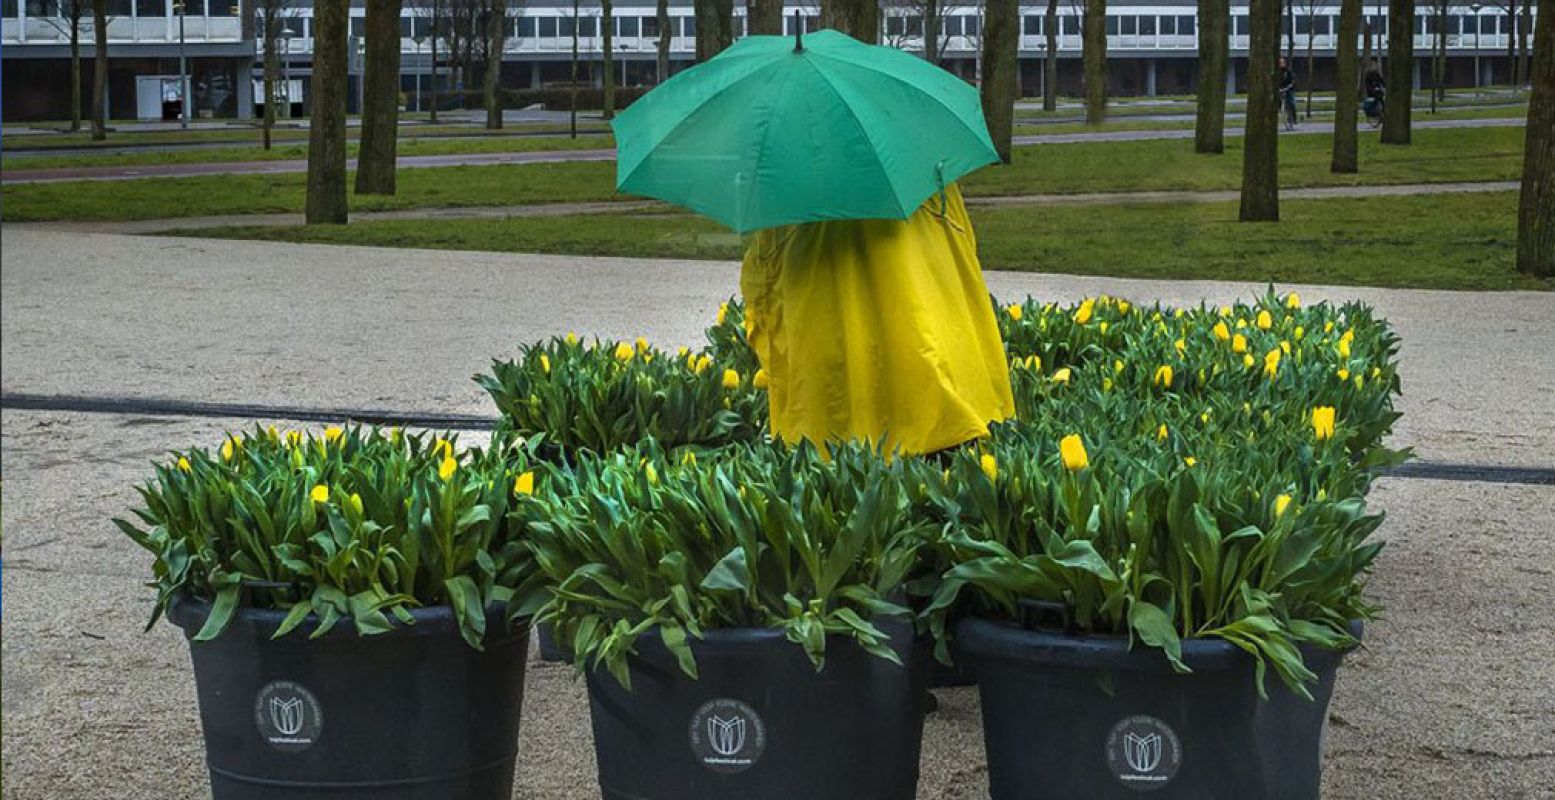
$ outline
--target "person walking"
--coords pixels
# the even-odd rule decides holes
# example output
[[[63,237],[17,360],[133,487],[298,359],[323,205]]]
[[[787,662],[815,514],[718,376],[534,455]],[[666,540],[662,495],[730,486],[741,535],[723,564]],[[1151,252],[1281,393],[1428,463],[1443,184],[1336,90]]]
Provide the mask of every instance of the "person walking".
[[[1279,80],[1279,90],[1283,107],[1285,111],[1285,127],[1288,132],[1295,129],[1297,116],[1296,103],[1296,88],[1294,75],[1289,66],[1286,58],[1280,57],[1279,62],[1280,75]]]

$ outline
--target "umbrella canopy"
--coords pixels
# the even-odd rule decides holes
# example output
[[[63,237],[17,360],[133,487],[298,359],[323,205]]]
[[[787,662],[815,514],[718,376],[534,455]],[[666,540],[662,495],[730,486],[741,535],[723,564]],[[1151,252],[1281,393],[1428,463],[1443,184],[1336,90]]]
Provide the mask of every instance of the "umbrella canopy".
[[[913,55],[891,48],[868,45],[835,31],[825,30],[803,37],[749,36],[705,63],[677,75],[628,107],[613,123],[618,152],[617,190],[679,204],[743,232],[795,223],[839,219],[905,219],[942,187],[998,158],[989,136],[976,90],[957,77]]]

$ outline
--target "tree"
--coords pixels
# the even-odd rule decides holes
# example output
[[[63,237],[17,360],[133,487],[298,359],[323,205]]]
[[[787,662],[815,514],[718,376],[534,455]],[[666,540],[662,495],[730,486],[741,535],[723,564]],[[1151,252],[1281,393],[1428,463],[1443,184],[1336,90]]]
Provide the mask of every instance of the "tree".
[[[401,0],[366,0],[364,86],[359,151],[355,185],[356,194],[394,195],[396,188],[397,125],[400,90],[400,30]]]
[[[1525,135],[1525,151],[1518,220],[1517,268],[1523,272],[1542,277],[1555,277],[1555,14],[1547,7],[1537,18],[1531,79],[1532,84]]]
[[[613,36],[614,31],[613,0],[600,0],[601,8],[602,45],[603,49],[602,117],[607,120],[614,118],[614,102],[615,78]]]
[[[488,0],[484,13],[485,74],[483,88],[484,107],[486,114],[486,128],[493,130],[501,129],[503,124],[502,104],[500,95],[501,67],[504,49],[506,25],[506,0]],[[610,42],[606,33],[606,43]]]
[[[878,0],[821,0],[821,26],[836,29],[864,42],[873,44],[879,42],[880,26],[880,17]]]
[[[657,0],[656,7],[656,18],[658,30],[656,83],[662,83],[670,78],[670,56],[672,32],[671,26],[677,23],[672,20],[669,13],[669,0]],[[778,8],[779,19],[778,28],[781,33],[781,4]]]
[[[1058,0],[1048,0],[1044,18],[1045,51],[1044,56],[1043,105],[1044,111],[1057,111],[1058,71]]]
[[[1229,0],[1198,0],[1198,26],[1199,70],[1197,90],[1197,112],[1195,124],[1195,153],[1220,154],[1224,149],[1224,120],[1226,101],[1226,63],[1229,46]]]
[[[69,39],[70,57],[71,117],[70,132],[79,132],[82,126],[81,59],[81,31],[82,21],[91,8],[88,0],[61,0],[58,9],[59,16],[44,14],[29,19],[40,19],[54,28]]]
[[[1430,94],[1430,112],[1435,115],[1439,103],[1445,102],[1445,90],[1447,47],[1447,24],[1450,10],[1448,0],[1435,0],[1430,20],[1434,25],[1434,32],[1432,72],[1432,84]]]
[[[109,61],[107,0],[92,0],[92,10],[94,22],[94,55],[93,106],[91,118],[91,139],[95,141],[105,140],[107,131],[106,124],[107,120],[106,97]]]
[[[289,87],[283,92],[278,92],[277,87],[280,79],[279,46],[286,18],[291,10],[291,0],[259,0],[257,9],[261,16],[260,25],[260,35],[264,55],[263,68],[263,100],[264,110],[262,124],[263,149],[268,150],[272,149],[272,133],[277,117],[276,108],[282,102],[281,97],[284,93],[289,103]]]
[[[1337,32],[1333,151],[1331,161],[1331,171],[1335,173],[1354,173],[1358,171],[1357,139],[1357,104],[1360,80],[1357,68],[1357,38],[1362,10],[1360,0],[1341,0]]]
[[[1388,88],[1387,101],[1384,106],[1380,141],[1387,144],[1410,144],[1411,137],[1412,96],[1414,63],[1413,58],[1413,33],[1415,25],[1415,0],[1389,0],[1387,38],[1388,38],[1386,83]]]
[[[1250,39],[1248,59],[1247,94],[1240,214],[1241,221],[1275,221],[1279,219],[1278,186],[1277,79],[1280,24],[1280,0],[1250,0]]]
[[[1318,7],[1320,0],[1304,0],[1302,8],[1306,22],[1307,33],[1305,59],[1306,77],[1305,118],[1310,119],[1312,115],[1312,106],[1315,78],[1315,60],[1314,56],[1315,38],[1317,31]]]
[[[985,15],[981,33],[983,49],[981,84],[980,88],[982,108],[995,149],[1003,163],[1011,163],[1014,108],[1017,89],[1019,0],[986,0]]]
[[[309,224],[344,224],[347,220],[346,163],[346,113],[348,60],[347,47],[347,17],[349,0],[314,0],[313,23],[314,44],[311,89],[312,102],[308,155],[308,178],[304,220]]]
[[[782,0],[747,0],[746,4],[749,33],[753,35],[783,35],[783,17],[784,5]],[[668,0],[660,0],[662,4]]]
[[[732,26],[733,8],[733,0],[694,0],[694,14],[696,57],[699,62],[705,62],[724,50],[733,43],[733,30]]]
[[[1085,88],[1086,120],[1087,124],[1100,124],[1105,121],[1107,92],[1106,39],[1106,0],[1085,0],[1085,12],[1083,22],[1083,71]]]

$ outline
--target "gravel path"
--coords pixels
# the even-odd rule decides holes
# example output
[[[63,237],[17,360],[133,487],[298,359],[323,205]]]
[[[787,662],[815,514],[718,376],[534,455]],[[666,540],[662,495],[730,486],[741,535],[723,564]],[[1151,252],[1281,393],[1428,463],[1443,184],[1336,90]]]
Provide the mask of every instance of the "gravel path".
[[[0,173],[0,184],[9,184],[88,180],[126,180],[157,177],[173,177],[220,174],[268,174],[306,172],[306,159],[248,162],[172,164],[38,169],[11,169]],[[614,160],[614,149],[597,150],[539,151],[511,153],[480,153],[416,156],[401,156],[396,163],[402,169],[442,167]],[[1017,145],[1057,144],[1093,141],[1132,141],[1193,138],[1193,130],[1106,131],[1014,136],[1012,140]],[[1493,119],[1415,120],[1415,129],[1523,126],[1526,120],[1519,118]],[[1314,135],[1332,133],[1332,123],[1304,122],[1283,135]],[[1242,129],[1227,127],[1226,136],[1240,136]],[[354,168],[355,160],[350,159],[347,168]]]
[[[490,413],[468,376],[521,342],[568,331],[611,337],[646,336],[664,346],[696,343],[720,299],[735,292],[735,264],[459,253],[17,231],[8,226],[0,245],[0,387],[9,392],[100,394]],[[215,442],[235,422],[7,410],[0,414],[0,462],[5,478],[6,573],[2,593],[12,636],[2,639],[5,800],[170,799],[207,797],[187,650],[166,623],[142,634],[151,598],[142,585],[149,562],[107,522],[128,508],[149,461],[171,448]],[[1389,610],[1342,672],[1331,715],[1324,794],[1326,798],[1547,798],[1555,782],[1555,682],[1548,680],[1548,655],[1555,646],[1555,557],[1548,540],[1555,496],[1548,488],[1386,478],[1371,499],[1390,515],[1380,534],[1388,540],[1370,591]],[[1555,294],[1463,293],[1284,286],[1308,301],[1360,298],[1377,306],[1403,333],[1404,422],[1396,439],[1433,460],[1552,467],[1555,435],[1548,399],[1555,394]],[[552,800],[597,797],[584,696],[564,668],[536,666],[528,679],[518,798]],[[920,798],[986,798],[976,693],[953,689],[928,726]],[[1029,293],[1063,302],[1102,292],[1175,304],[1250,296],[1258,285],[1131,281],[993,272],[989,286],[1006,300]]]

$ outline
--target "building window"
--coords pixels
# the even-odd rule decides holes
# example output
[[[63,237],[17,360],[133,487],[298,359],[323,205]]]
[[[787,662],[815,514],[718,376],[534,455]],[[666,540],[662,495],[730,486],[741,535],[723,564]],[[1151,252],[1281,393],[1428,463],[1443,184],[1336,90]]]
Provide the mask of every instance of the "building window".
[[[551,16],[543,16],[537,18],[538,33],[539,38],[554,38],[557,36],[558,24],[558,18]]]
[[[239,4],[240,0],[209,0],[208,16],[213,17],[237,17],[239,14]]]
[[[136,7],[135,11],[137,17],[143,19],[163,17],[167,17],[167,9],[165,0],[136,0]]]
[[[19,7],[17,0],[0,0],[0,16],[7,18],[16,18]]]
[[[617,35],[625,37],[637,37],[639,29],[637,17],[615,17],[614,22]]]
[[[1176,33],[1180,36],[1191,36],[1195,35],[1196,27],[1196,17],[1189,15],[1177,16],[1177,28]]]
[[[1116,36],[1119,32],[1119,18],[1115,16],[1108,16],[1105,21],[1105,35],[1110,36]]]
[[[1071,36],[1075,36],[1080,34],[1080,19],[1079,15],[1071,14],[1062,17],[1062,31],[1064,35]]]
[[[1160,28],[1159,33],[1163,35],[1176,35],[1176,17],[1168,16],[1160,17]]]
[[[365,17],[351,17],[349,20],[349,31],[348,36],[356,38],[365,38]],[[215,2],[222,2],[222,0],[215,0]]]
[[[1249,17],[1245,15],[1233,16],[1234,26],[1234,35],[1243,36],[1249,35],[1250,30]]]
[[[945,36],[963,36],[963,17],[959,15],[951,15],[942,18],[942,31]]]
[[[1029,36],[1037,36],[1042,35],[1042,17],[1033,15],[1023,16],[1023,34]]]
[[[887,36],[903,36],[905,33],[905,18],[898,16],[888,16],[885,20],[885,31]]]
[[[1126,36],[1133,36],[1138,34],[1138,16],[1128,16],[1120,17],[1121,33]]]
[[[657,39],[659,35],[658,17],[642,17],[641,22],[642,36]]]
[[[1316,35],[1325,36],[1330,35],[1333,30],[1333,16],[1324,16],[1316,17],[1314,21],[1315,31]]]
[[[968,15],[964,17],[964,35],[974,37],[980,35],[982,17],[979,15]]]
[[[1140,35],[1151,36],[1156,35],[1156,17],[1152,16],[1141,16],[1138,21],[1138,30]]]
[[[566,39],[571,39],[575,33],[576,22],[573,17],[567,16],[558,18],[558,37]]]
[[[534,38],[536,35],[536,18],[528,16],[519,16],[516,21],[517,22],[516,29],[518,38]]]
[[[696,34],[695,16],[685,16],[680,18],[682,27],[682,36],[688,38],[694,37]]]

